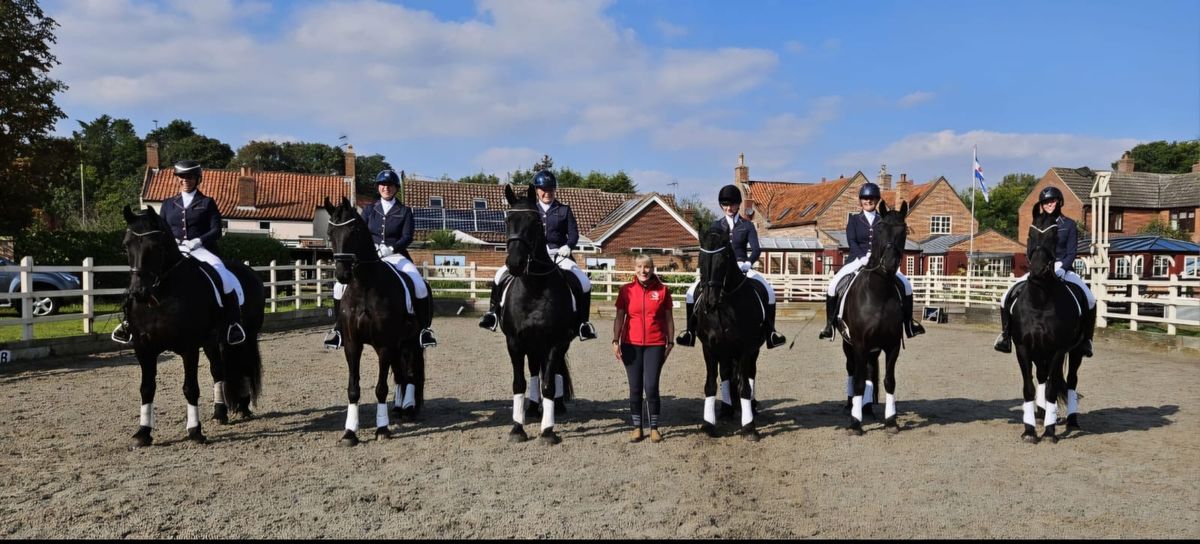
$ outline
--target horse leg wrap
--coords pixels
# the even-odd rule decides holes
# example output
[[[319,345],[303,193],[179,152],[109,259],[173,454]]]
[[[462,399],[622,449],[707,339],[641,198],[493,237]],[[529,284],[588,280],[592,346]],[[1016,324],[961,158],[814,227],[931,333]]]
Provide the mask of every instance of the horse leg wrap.
[[[532,402],[539,403],[541,402],[540,382],[540,376],[532,376],[529,381],[528,390],[528,397]]]
[[[1039,408],[1047,409],[1047,404],[1045,394],[1045,383],[1038,383],[1036,390],[1036,403]]]
[[[403,394],[401,389],[401,385],[397,383],[395,387],[394,404],[395,408],[402,408],[403,398]]]
[[[224,391],[224,382],[220,380],[219,382],[215,382],[213,387],[214,393],[214,404],[224,404],[226,403]]]
[[[153,403],[141,404],[139,426],[153,428],[155,416]]]
[[[725,380],[720,383],[721,400],[725,404],[732,405],[732,401],[730,393],[730,380]]]
[[[874,387],[875,385],[873,381],[867,380],[866,382],[864,396],[864,404],[872,404],[874,398]]]
[[[555,398],[562,398],[564,394],[564,377],[560,374],[555,374]]]
[[[1072,389],[1067,391],[1067,411],[1068,415],[1074,414],[1078,412],[1078,398],[1077,391]]]
[[[358,404],[349,404],[348,407],[345,428],[352,432],[356,432],[358,428]]]
[[[1029,402],[1024,402],[1022,406],[1023,410],[1023,424],[1031,426],[1036,426],[1035,407],[1034,409],[1035,403],[1031,401]]]
[[[409,408],[415,406],[415,384],[406,384],[405,392],[402,405],[402,409]]]
[[[519,425],[524,425],[525,419],[525,395],[521,394],[515,394],[513,397],[513,421]]]
[[[389,424],[388,407],[386,402],[376,404],[377,408],[376,427],[378,428],[387,427]]]
[[[1057,413],[1058,407],[1057,402],[1048,402],[1045,411],[1044,426],[1049,427],[1055,425],[1057,421]]]
[[[186,428],[191,429],[199,426],[199,410],[198,406],[188,404],[187,409],[187,419]]]
[[[716,426],[717,419],[716,414],[716,406],[717,398],[714,396],[705,397],[704,413],[703,417],[705,422]]]
[[[848,376],[846,383],[846,397],[854,397],[854,380],[852,376]]]
[[[741,409],[741,425],[744,427],[753,421],[753,413],[751,405],[751,400],[746,398],[740,399]]]
[[[857,395],[852,398],[852,405],[851,414],[854,419],[861,422],[863,418],[863,397]]]
[[[886,394],[886,398],[885,419],[889,419],[895,416],[897,412],[895,404],[895,396],[892,394]]]
[[[554,417],[554,399],[543,399],[542,403],[543,407],[542,414],[541,431],[544,432],[553,428],[555,424]]]
[[[756,394],[755,379],[752,378],[748,379],[750,389],[750,399],[757,399]]]

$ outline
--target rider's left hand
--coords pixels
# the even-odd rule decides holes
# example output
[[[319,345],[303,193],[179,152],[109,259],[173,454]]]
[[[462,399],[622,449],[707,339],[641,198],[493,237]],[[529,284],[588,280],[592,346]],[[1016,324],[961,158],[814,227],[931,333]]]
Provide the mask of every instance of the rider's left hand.
[[[199,247],[201,247],[202,243],[200,239],[190,239],[184,241],[183,245],[186,246],[189,251],[193,251]]]
[[[740,269],[743,273],[747,272],[752,268],[752,264],[749,262],[742,261],[744,262],[739,262],[738,265]]]
[[[565,258],[569,258],[571,254],[571,249],[569,245],[562,245],[557,249],[557,253],[559,257]]]

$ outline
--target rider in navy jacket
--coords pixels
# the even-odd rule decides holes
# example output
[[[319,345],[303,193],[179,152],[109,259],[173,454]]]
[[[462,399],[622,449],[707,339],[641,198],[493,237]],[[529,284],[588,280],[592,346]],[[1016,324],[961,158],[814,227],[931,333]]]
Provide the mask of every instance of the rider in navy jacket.
[[[200,239],[203,247],[216,255],[217,241],[222,236],[221,223],[222,219],[216,203],[213,199],[203,194],[197,188],[190,206],[184,207],[182,195],[177,194],[164,200],[162,207],[162,216],[172,230],[174,237],[178,240]]]
[[[1076,257],[1077,249],[1077,225],[1075,221],[1065,216],[1058,215],[1056,219],[1056,223],[1058,227],[1057,234],[1057,243],[1055,251],[1055,260],[1062,268],[1068,268],[1072,267]],[[1026,253],[1027,259],[1031,259],[1034,248],[1032,245],[1028,245]]]
[[[756,262],[761,254],[756,228],[752,222],[739,219],[735,220],[731,236],[729,222],[725,216],[715,220],[710,226],[709,230],[714,230],[730,237],[735,258],[739,262]]]
[[[546,244],[553,250],[565,245],[577,250],[579,234],[576,220],[570,206],[559,201],[555,200],[542,215],[545,231]],[[537,207],[538,211],[541,212],[541,208]]]
[[[411,208],[398,201],[385,215],[381,202],[376,202],[363,210],[363,218],[366,223],[376,245],[385,244],[390,247],[396,253],[401,254],[410,259],[407,249],[413,239],[414,226],[415,222]]]

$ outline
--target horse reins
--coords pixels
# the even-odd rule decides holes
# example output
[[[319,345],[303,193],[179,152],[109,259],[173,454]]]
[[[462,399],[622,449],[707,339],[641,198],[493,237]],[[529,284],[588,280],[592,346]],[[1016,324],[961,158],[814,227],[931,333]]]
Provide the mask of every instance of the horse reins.
[[[506,246],[509,245],[515,241],[529,246],[529,254],[526,260],[526,273],[535,276],[546,276],[551,274],[560,269],[556,263],[552,262],[544,262],[536,259],[537,256],[532,243],[518,236],[513,235],[507,237]],[[550,267],[546,272],[538,273],[533,271],[533,263],[541,264]],[[511,209],[510,212],[518,212],[537,213],[540,219],[540,214],[537,210],[525,209]]]

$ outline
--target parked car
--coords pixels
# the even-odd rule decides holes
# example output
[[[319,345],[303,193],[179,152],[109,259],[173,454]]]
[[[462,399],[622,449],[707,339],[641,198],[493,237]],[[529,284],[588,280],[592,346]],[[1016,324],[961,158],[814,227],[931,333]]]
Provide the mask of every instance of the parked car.
[[[81,289],[81,281],[75,276],[69,273],[49,272],[34,272],[32,278],[34,286],[33,292],[42,292],[56,290],[76,290]],[[33,316],[53,315],[64,302],[64,297],[39,296],[33,300]],[[0,272],[0,289],[8,293],[17,293],[21,291],[20,272]],[[20,299],[2,299],[0,303],[0,307],[20,307]],[[17,264],[0,257],[0,266],[12,266]]]

